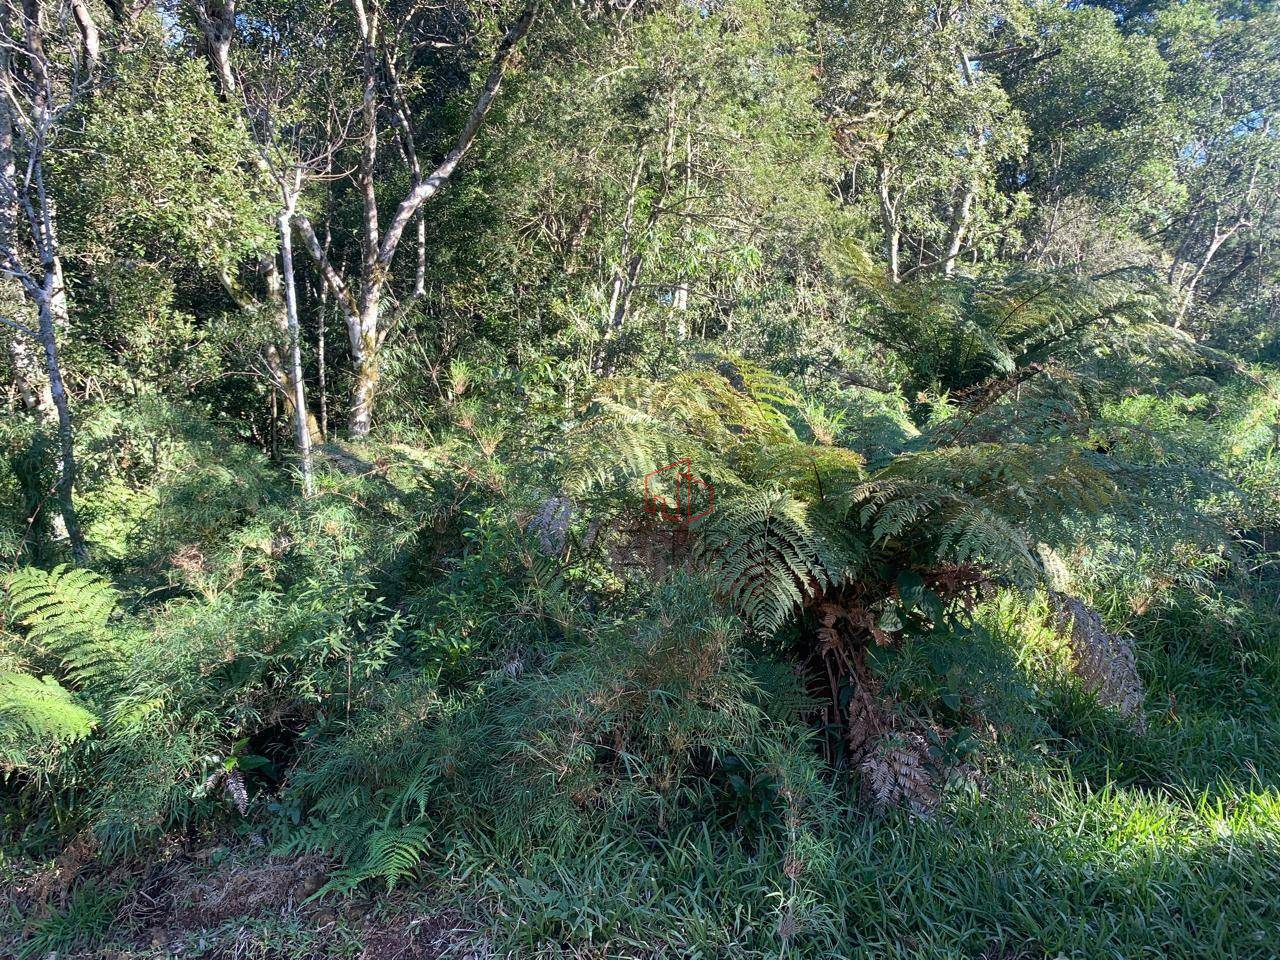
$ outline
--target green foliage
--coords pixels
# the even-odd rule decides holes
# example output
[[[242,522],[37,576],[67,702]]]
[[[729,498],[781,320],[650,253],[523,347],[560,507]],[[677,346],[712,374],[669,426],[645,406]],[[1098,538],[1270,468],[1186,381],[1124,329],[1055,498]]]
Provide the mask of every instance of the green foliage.
[[[30,932],[19,945],[16,956],[20,960],[88,948],[99,942],[112,930],[120,902],[124,899],[125,891],[114,889],[99,880],[87,880],[78,884],[71,893],[64,908],[34,922]]]
[[[767,630],[779,627],[804,601],[853,576],[858,568],[862,544],[837,532],[818,529],[807,505],[777,491],[740,497],[718,510],[702,529],[697,551],[713,579],[749,620]]]
[[[380,5],[363,27],[347,4],[250,2],[229,21],[231,84],[203,21],[221,7],[104,19],[93,83],[71,85],[59,32],[80,22],[67,7],[45,11],[58,97],[42,167],[17,119],[14,163],[53,198],[57,250],[22,250],[69,307],[53,324],[71,413],[76,498],[92,559],[70,567],[59,508],[57,415],[14,327],[0,324],[0,560],[0,813],[20,954],[106,949],[107,927],[144,917],[165,857],[209,845],[324,858],[324,897],[376,886],[455,905],[492,951],[516,956],[915,957],[1271,956],[1280,786],[1275,555],[1280,509],[1280,390],[1275,371],[1280,238],[1277,14],[1262,3],[776,2],[541,4],[465,157],[450,154],[517,4]],[[299,491],[276,215],[291,176],[340,291],[300,231],[291,234],[303,393],[316,422],[313,491]],[[1103,703],[1059,614],[1063,602],[1125,655],[1133,710]],[[351,446],[336,441],[359,358],[375,349],[381,376],[373,437]],[[454,173],[412,218],[390,263],[374,249],[406,193],[444,158]],[[645,507],[645,476],[661,496],[680,462],[700,481],[689,524]],[[37,320],[16,284],[0,298],[18,327]],[[121,877],[149,863],[136,903]],[[353,315],[383,311],[372,340]]]
[[[419,869],[428,855],[481,828],[496,835],[519,834],[567,851],[587,837],[636,823],[682,824],[715,807],[718,799],[706,774],[733,758],[757,772],[776,762],[774,739],[792,720],[771,721],[761,707],[795,681],[774,689],[759,688],[737,653],[738,630],[710,604],[700,583],[677,583],[657,593],[649,610],[619,621],[604,616],[581,622],[559,642],[520,651],[467,692],[451,694],[431,684],[407,681],[392,687],[340,737],[321,743],[295,775],[294,786],[314,810],[313,819],[290,845],[336,847],[348,864],[330,885],[344,889],[371,877],[393,882]],[[812,759],[796,751],[785,761],[811,771]]]
[[[824,181],[834,167],[833,150],[819,114],[809,30],[802,4],[737,0],[702,9],[677,0],[660,0],[639,15],[601,16],[561,10],[530,37],[530,59],[547,67],[511,78],[510,97],[500,103],[474,171],[442,198],[446,211],[432,263],[432,293],[440,303],[431,330],[448,353],[472,350],[471,336],[478,333],[517,353],[522,364],[535,364],[548,353],[582,367],[615,370],[644,369],[654,356],[665,363],[681,351],[676,338],[724,329],[725,303],[745,316],[791,315],[800,278],[823,270],[820,259],[833,209]],[[504,264],[522,263],[520,280],[512,284]]]
[[[1004,442],[971,439],[974,420],[988,415],[980,406],[959,427],[960,413],[905,444],[906,448],[868,468],[858,451],[803,440],[791,423],[802,420],[797,396],[778,379],[747,365],[726,362],[719,371],[699,370],[645,387],[628,381],[609,386],[598,411],[570,441],[570,474],[595,490],[622,474],[633,489],[639,477],[685,456],[691,460],[697,473],[716,484],[716,510],[695,524],[697,552],[726,592],[764,629],[773,629],[804,603],[871,570],[924,568],[943,563],[970,564],[1029,583],[1040,574],[1035,547],[1071,536],[1070,525],[1101,513],[1130,492],[1120,487],[1119,463],[1076,443],[1048,422],[1034,441]]]
[[[27,673],[0,672],[0,763],[6,770],[25,765],[29,756],[72,743],[87,736],[97,723],[97,717],[77,702],[73,694],[51,677],[36,678]]]
[[[1166,323],[1162,289],[1147,270],[1121,269],[1088,277],[1077,270],[1045,271],[1014,271],[1004,275],[954,278],[903,285],[889,284],[875,274],[866,258],[853,248],[846,268],[859,289],[873,295],[875,306],[866,313],[865,328],[870,335],[900,356],[909,373],[908,388],[964,391],[992,377],[1007,376],[1031,364],[1055,364],[1084,373],[1137,376],[1160,361],[1186,363],[1198,355],[1195,340]]]
[[[11,618],[27,629],[26,641],[35,657],[51,657],[60,663],[67,678],[78,687],[102,686],[116,679],[120,658],[119,644],[108,623],[117,605],[117,594],[108,582],[91,571],[60,565],[49,572],[32,567],[22,568],[10,576],[6,583],[7,602]]]
[[[1160,52],[1157,38],[1146,33],[1118,31],[1113,14],[1099,6],[1046,4],[1032,11],[1040,45],[1057,51],[1054,56],[1016,55],[1008,70],[1011,98],[1027,118],[1031,139],[1026,164],[1029,189],[1052,199],[1084,195],[1111,212],[1127,205],[1131,212],[1157,210],[1161,202],[1177,198],[1171,146],[1183,132],[1180,128],[1185,121],[1167,87],[1178,79]],[[1072,224],[1053,224],[1073,240],[1078,236]],[[1054,237],[1059,244],[1067,237]]]
[[[113,60],[109,80],[93,99],[86,101],[85,116],[76,137],[61,145],[57,173],[65,182],[79,185],[64,201],[63,212],[80,237],[83,254],[94,260],[123,257],[196,264],[206,270],[228,269],[271,246],[267,185],[254,176],[251,160],[257,151],[231,108],[220,101],[208,81],[206,67],[194,60],[175,56],[158,43],[144,42]]]

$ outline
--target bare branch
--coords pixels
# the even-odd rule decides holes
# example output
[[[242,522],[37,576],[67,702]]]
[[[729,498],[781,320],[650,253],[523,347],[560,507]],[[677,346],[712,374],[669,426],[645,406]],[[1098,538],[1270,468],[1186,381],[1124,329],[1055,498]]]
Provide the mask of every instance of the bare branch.
[[[292,223],[301,233],[309,253],[319,267],[328,287],[350,316],[359,312],[355,301],[347,289],[340,274],[334,269],[309,220],[305,215],[295,214],[292,219]]]
[[[480,128],[496,97],[514,48],[529,31],[539,7],[536,2],[526,7],[504,36],[495,53],[487,79],[454,146],[432,173],[414,185],[397,209],[378,247],[376,262],[384,270],[388,268],[393,258],[403,231],[422,204],[436,194],[453,173],[459,163],[471,147]]]
[[[0,322],[18,332],[24,334],[33,340],[39,340],[39,336],[37,332],[11,319],[0,315]]]

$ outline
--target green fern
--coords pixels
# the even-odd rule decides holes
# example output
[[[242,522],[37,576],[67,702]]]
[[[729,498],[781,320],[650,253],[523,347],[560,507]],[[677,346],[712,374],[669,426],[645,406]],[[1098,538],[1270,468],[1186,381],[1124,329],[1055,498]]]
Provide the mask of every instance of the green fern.
[[[370,839],[368,857],[361,871],[364,877],[385,880],[388,888],[393,888],[397,881],[412,874],[421,860],[427,856],[433,831],[428,825],[411,824],[399,828],[383,830]]]
[[[431,827],[419,822],[399,827],[378,826],[370,834],[367,841],[367,854],[361,863],[338,870],[322,892],[348,893],[362,883],[371,880],[383,880],[390,891],[401,880],[412,875],[431,850],[431,840],[434,832]]]
[[[835,529],[822,530],[810,507],[782,491],[770,491],[741,497],[716,510],[699,529],[698,553],[712,580],[748,619],[765,630],[777,628],[798,605],[854,574],[865,554],[856,538],[840,537]]]
[[[27,628],[27,642],[39,653],[51,655],[62,663],[68,680],[81,687],[115,677],[119,662],[118,639],[107,624],[118,604],[118,595],[108,581],[89,570],[61,565],[50,571],[25,566],[12,574],[7,585],[9,608],[13,620]]]
[[[1056,540],[1073,518],[1098,513],[1119,499],[1114,465],[1052,429],[1064,417],[1061,405],[1039,404],[1032,411],[1044,417],[1044,428],[1026,423],[1007,439],[964,442],[965,437],[987,436],[986,419],[1002,424],[1007,414],[998,403],[982,406],[964,419],[948,414],[910,440],[912,449],[898,451],[870,467],[860,453],[832,442],[814,443],[801,439],[792,423],[809,423],[809,410],[785,384],[745,363],[726,361],[718,369],[687,372],[653,384],[618,380],[606,385],[589,418],[569,440],[571,473],[589,462],[611,464],[614,474],[633,481],[671,456],[689,456],[697,473],[716,484],[715,513],[693,525],[695,554],[721,592],[749,620],[762,629],[775,629],[801,606],[878,564],[908,569],[944,562],[970,564],[1028,583],[1042,575],[1033,545]]]
[[[911,389],[939,386],[945,390],[959,390],[1049,358],[1078,365],[1098,358],[1119,357],[1138,365],[1149,359],[1184,361],[1205,354],[1192,338],[1166,323],[1165,290],[1149,270],[1126,268],[1093,275],[1076,270],[1016,270],[1000,275],[936,277],[912,283],[890,284],[866,258],[851,251],[845,266],[853,285],[877,307],[867,314],[864,332],[899,355],[912,372]]]
[[[35,752],[70,744],[88,735],[98,722],[94,714],[76,702],[74,695],[51,677],[38,678],[27,673],[0,671],[0,767],[7,768],[26,766]]]

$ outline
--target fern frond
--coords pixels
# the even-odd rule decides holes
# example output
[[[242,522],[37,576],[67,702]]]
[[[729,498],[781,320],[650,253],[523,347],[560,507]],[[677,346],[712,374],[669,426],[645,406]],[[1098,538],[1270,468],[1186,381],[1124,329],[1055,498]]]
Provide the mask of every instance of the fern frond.
[[[368,841],[368,851],[365,860],[352,874],[351,879],[356,883],[371,879],[384,879],[390,891],[398,881],[413,874],[420,862],[428,856],[431,850],[432,829],[426,825],[416,823],[398,827],[387,827],[376,830]]]
[[[1028,523],[1042,515],[1096,510],[1113,502],[1119,494],[1112,474],[1077,446],[1062,444],[990,443],[930,449],[900,456],[876,475],[878,479],[898,478],[956,491],[974,498],[1009,519]]]
[[[24,766],[28,763],[34,748],[49,748],[70,744],[87,736],[98,722],[94,714],[76,702],[73,694],[51,677],[38,678],[22,672],[0,672],[0,766],[7,768]]]
[[[931,278],[914,283],[886,284],[859,262],[848,264],[851,279],[878,304],[868,319],[870,336],[897,352],[915,373],[913,387],[924,388],[936,384],[947,390],[961,389],[1050,357],[1078,361],[1111,353],[1166,356],[1173,352],[1184,356],[1192,345],[1161,323],[1164,307],[1162,288],[1150,272],[1134,267],[1091,276],[1078,270],[1016,270],[1001,276]]]
[[[677,424],[658,415],[606,399],[597,402],[598,413],[568,437],[569,462],[566,477],[568,493],[580,493],[636,484],[647,473],[685,458],[698,465],[698,474],[720,484],[735,482],[736,475],[709,446]]]
[[[832,585],[852,576],[863,558],[859,543],[833,529],[827,529],[811,515],[810,507],[785,492],[769,490],[724,503],[699,528],[698,554],[716,585],[751,622],[764,629],[776,629],[797,606]]]
[[[50,571],[25,566],[12,574],[7,585],[10,612],[15,621],[27,628],[27,641],[38,650],[52,655],[62,662],[68,679],[80,686],[114,675],[120,657],[116,639],[107,624],[117,605],[118,594],[107,580],[89,570],[61,565]]]
[[[798,496],[810,502],[823,500],[865,476],[864,458],[854,451],[841,447],[792,442],[771,444],[762,447],[750,465],[749,476],[764,482],[781,484]]]

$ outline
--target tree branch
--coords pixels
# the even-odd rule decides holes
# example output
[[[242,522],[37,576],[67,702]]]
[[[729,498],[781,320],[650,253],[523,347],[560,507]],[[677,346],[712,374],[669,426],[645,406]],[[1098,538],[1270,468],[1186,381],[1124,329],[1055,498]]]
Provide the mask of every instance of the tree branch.
[[[38,340],[39,336],[35,331],[17,322],[0,315],[0,322],[20,333],[24,334],[34,340]]]
[[[358,307],[342,279],[329,260],[308,218],[301,214],[295,214],[292,219],[293,225],[298,228],[304,239],[308,252],[319,267],[328,287],[349,315],[353,316],[358,313]]]
[[[515,46],[529,32],[538,8],[538,3],[534,2],[525,8],[504,36],[495,53],[487,79],[455,144],[438,166],[426,177],[414,185],[397,209],[380,243],[377,254],[377,263],[384,270],[389,268],[403,231],[422,204],[436,194],[453,173],[458,164],[471,147],[480,128],[494,101]]]

